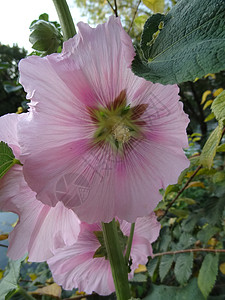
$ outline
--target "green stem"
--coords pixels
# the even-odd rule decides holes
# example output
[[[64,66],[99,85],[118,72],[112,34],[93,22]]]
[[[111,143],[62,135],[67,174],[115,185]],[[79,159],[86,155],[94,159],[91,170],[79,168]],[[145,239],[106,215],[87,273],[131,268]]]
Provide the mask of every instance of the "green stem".
[[[28,293],[27,291],[20,286],[19,286],[17,290],[16,291],[16,292],[21,294],[24,298],[25,299],[30,300],[34,300],[36,299],[29,294]]]
[[[132,223],[131,225],[130,234],[128,239],[126,252],[125,257],[125,264],[128,265],[128,263],[130,255],[131,249],[133,238],[135,226],[135,223]]]
[[[68,6],[66,0],[53,0],[59,19],[63,34],[64,41],[68,40],[68,39],[73,37],[76,33],[75,25],[74,25],[72,17]]]
[[[118,300],[127,300],[131,298],[128,280],[128,269],[125,263],[125,262],[122,251],[119,241],[115,220],[111,221],[113,222],[107,223],[102,223],[102,225],[104,241],[106,248],[111,267],[112,274],[116,291],[117,299]]]

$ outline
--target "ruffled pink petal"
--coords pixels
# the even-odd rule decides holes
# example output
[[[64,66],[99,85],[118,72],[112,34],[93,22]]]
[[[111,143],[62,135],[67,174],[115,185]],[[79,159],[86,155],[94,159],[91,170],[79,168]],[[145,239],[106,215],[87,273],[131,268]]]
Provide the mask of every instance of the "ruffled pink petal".
[[[189,165],[182,149],[187,146],[187,138],[185,132],[188,120],[178,100],[178,88],[174,86],[163,86],[159,84],[153,84],[135,76],[129,67],[134,56],[134,51],[131,40],[122,28],[119,19],[112,17],[106,24],[100,25],[93,29],[83,23],[78,24],[79,32],[76,36],[65,43],[62,54],[54,54],[44,58],[36,57],[29,57],[20,63],[21,82],[25,88],[31,101],[31,109],[27,117],[20,122],[19,129],[19,136],[22,153],[21,159],[24,164],[24,172],[25,178],[31,188],[37,192],[37,198],[47,205],[54,206],[60,201],[67,207],[73,209],[82,221],[93,223],[100,221],[109,222],[116,216],[131,222],[135,221],[137,217],[144,216],[150,213],[161,199],[159,189],[175,183],[181,171]],[[144,138],[128,145],[123,158],[114,154],[108,145],[93,149],[92,144],[95,127],[88,113],[87,106],[105,106],[114,100],[122,90],[126,90],[127,100],[131,107],[141,104],[149,105],[141,118],[146,122],[143,126]]]
[[[69,290],[76,288],[89,294],[93,292],[103,295],[108,295],[115,291],[113,280],[111,273],[109,261],[104,258],[93,258],[95,251],[99,248],[100,244],[93,232],[101,230],[100,224],[93,224],[81,223],[81,230],[77,241],[74,245],[56,250],[54,255],[47,261],[52,272],[54,280],[64,288]],[[134,271],[138,266],[140,264],[146,264],[148,260],[148,256],[152,256],[152,250],[151,243],[156,240],[159,234],[160,227],[160,223],[157,222],[155,214],[153,212],[151,215],[143,218],[138,218],[136,223],[131,251],[132,263],[129,275],[130,280],[133,277]],[[124,234],[129,237],[131,224],[125,221],[120,221],[120,227]]]
[[[148,216],[137,219],[135,223],[135,227],[132,245],[130,257],[132,258],[131,273],[130,271],[129,275],[130,280],[134,274],[134,270],[137,269],[139,264],[146,264],[149,256],[152,256],[152,248],[151,244],[158,238],[161,226],[153,212]],[[122,221],[120,227],[124,234],[129,237],[130,233],[131,224],[125,221]]]
[[[21,119],[22,117],[21,115],[15,114],[9,114],[2,116],[0,119],[0,129],[1,127],[0,136],[0,141],[4,141],[6,143],[12,148],[14,154],[18,159],[20,152],[17,134],[17,125],[18,119]]]
[[[19,221],[9,236],[9,243],[8,256],[13,259],[19,259],[28,253],[30,261],[43,261],[52,256],[54,250],[59,247],[73,244],[77,239],[80,229],[80,221],[72,210],[66,208],[62,203],[58,203],[54,208],[48,206],[39,201],[35,197],[36,193],[31,190],[24,179],[22,166],[14,165],[0,181],[0,210],[12,212],[16,213],[19,217]],[[5,142],[9,143],[19,153],[20,151],[17,140],[17,121],[22,118],[12,114],[0,118],[0,124],[5,130],[1,138]]]
[[[98,225],[94,224],[93,225],[81,224],[81,232],[77,241],[74,245],[65,247],[61,249],[57,249],[54,256],[47,261],[52,272],[55,282],[63,286],[64,289],[70,290],[77,287],[80,291],[84,291],[89,294],[96,291],[98,294],[105,295],[111,294],[115,290],[110,268],[109,261],[105,260],[105,258],[93,258],[94,253],[100,246],[100,244],[93,232],[93,231],[102,229]]]

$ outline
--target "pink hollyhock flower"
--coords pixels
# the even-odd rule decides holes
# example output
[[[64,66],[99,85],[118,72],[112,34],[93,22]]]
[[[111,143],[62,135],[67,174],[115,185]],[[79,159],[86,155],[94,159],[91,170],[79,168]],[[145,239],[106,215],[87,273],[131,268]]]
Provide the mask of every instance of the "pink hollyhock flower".
[[[22,166],[18,165],[14,165],[0,180],[0,210],[16,213],[19,217],[18,223],[9,236],[9,241],[8,256],[12,259],[16,260],[28,253],[29,257],[29,261],[44,261],[51,257],[56,248],[73,244],[77,239],[80,228],[80,221],[72,210],[68,209],[60,201],[54,208],[46,205],[36,199],[36,193],[30,189],[24,179]],[[9,114],[0,118],[0,141],[6,142],[12,149],[16,158],[19,158],[20,152],[17,135],[17,122],[27,116],[23,115]]]
[[[130,67],[135,54],[131,39],[123,29],[118,18],[111,17],[108,22],[93,29],[82,22],[78,24],[79,31],[77,35],[65,43],[61,54],[56,53],[45,57],[31,56],[20,62],[20,81],[27,93],[27,98],[31,99],[29,117],[21,121],[19,127],[19,138],[22,149],[22,158],[25,178],[29,185],[37,194],[37,199],[48,205],[54,206],[61,201],[66,207],[73,209],[81,220],[90,223],[101,221],[109,223],[115,216],[133,223],[137,217],[148,215],[156,206],[161,199],[159,189],[175,183],[181,171],[189,165],[182,148],[187,147],[186,127],[189,121],[187,116],[183,111],[181,102],[179,102],[178,89],[176,85],[165,86],[149,82],[134,75]]]
[[[77,242],[71,246],[66,246],[61,249],[57,249],[54,256],[53,256],[47,261],[52,272],[55,282],[69,290],[76,288],[89,294],[93,292],[103,295],[108,295],[115,291],[113,280],[110,267],[110,262],[104,257],[93,257],[101,245],[94,232],[101,231],[101,224],[93,224],[81,223],[81,230]],[[131,252],[132,263],[130,268],[129,279],[133,278],[134,271],[138,266],[140,264],[146,264],[149,256],[153,256],[151,243],[155,241],[158,237],[160,229],[160,223],[158,223],[153,212],[150,216],[139,218],[136,221],[132,247]],[[123,220],[120,224],[120,228],[124,235],[128,237],[130,232],[130,228],[131,224]]]

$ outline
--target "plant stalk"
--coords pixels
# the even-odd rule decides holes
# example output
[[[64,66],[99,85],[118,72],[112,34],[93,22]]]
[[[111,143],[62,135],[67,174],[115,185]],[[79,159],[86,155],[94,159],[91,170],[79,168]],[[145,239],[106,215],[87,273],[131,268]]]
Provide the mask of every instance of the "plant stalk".
[[[114,220],[109,223],[102,223],[102,227],[104,240],[107,252],[111,267],[112,274],[114,282],[117,298],[119,300],[127,300],[131,298],[130,290],[128,280],[128,267],[126,266],[118,236],[116,222],[115,224],[115,220]]]
[[[73,37],[76,33],[76,31],[74,23],[68,6],[66,0],[53,0],[59,19],[63,34],[63,37],[64,41],[68,40],[68,39]]]

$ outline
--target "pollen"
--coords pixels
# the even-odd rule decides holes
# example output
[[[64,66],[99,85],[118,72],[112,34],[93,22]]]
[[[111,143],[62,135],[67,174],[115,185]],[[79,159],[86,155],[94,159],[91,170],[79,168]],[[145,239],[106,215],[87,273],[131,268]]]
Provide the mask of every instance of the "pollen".
[[[131,136],[130,131],[127,127],[121,124],[117,125],[116,125],[112,128],[112,132],[113,136],[118,142],[123,144],[124,143],[128,142]]]

